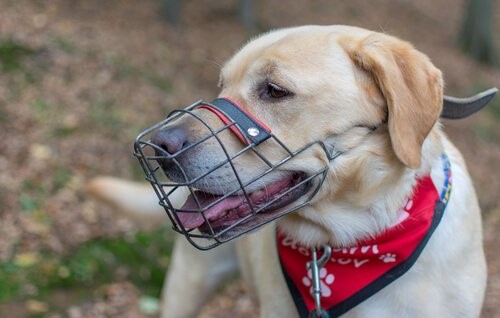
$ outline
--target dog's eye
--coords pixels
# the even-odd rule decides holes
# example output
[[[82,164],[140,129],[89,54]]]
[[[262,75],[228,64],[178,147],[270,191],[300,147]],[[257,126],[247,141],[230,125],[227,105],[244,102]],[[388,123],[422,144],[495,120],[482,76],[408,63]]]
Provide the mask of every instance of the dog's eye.
[[[267,86],[267,93],[269,97],[277,99],[285,97],[291,94],[290,93],[290,92],[283,88],[277,85],[272,83],[268,83]]]

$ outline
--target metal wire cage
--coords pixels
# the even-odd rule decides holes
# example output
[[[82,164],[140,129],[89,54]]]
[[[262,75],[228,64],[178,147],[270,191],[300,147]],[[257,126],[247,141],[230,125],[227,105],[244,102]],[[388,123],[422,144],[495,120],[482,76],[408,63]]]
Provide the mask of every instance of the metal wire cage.
[[[263,202],[257,202],[252,199],[254,195],[248,188],[256,188],[261,181],[275,171],[286,171],[286,165],[293,160],[300,160],[301,154],[311,147],[319,147],[323,149],[328,162],[340,154],[322,142],[314,142],[295,150],[290,149],[274,135],[270,132],[265,139],[258,142],[252,141],[241,125],[213,103],[199,101],[183,109],[175,110],[164,120],[145,130],[137,136],[134,146],[134,154],[138,159],[159,200],[159,204],[164,207],[175,231],[183,234],[192,245],[201,250],[207,250],[247,233],[308,204],[317,193],[325,180],[329,163],[312,173],[294,175],[291,186],[285,187]],[[185,116],[188,116],[200,123],[206,134],[175,153],[170,153],[165,149],[151,141],[154,134],[172,125]],[[205,155],[197,151],[208,141],[217,148],[218,161],[203,171],[195,174],[189,171],[189,161],[185,157]],[[209,126],[194,110],[207,105],[216,108],[228,118],[222,127],[216,129]],[[235,186],[224,191],[211,192],[204,187],[200,190],[200,185],[208,184],[208,179],[222,169]],[[253,175],[242,177],[240,167],[236,163],[242,156],[250,153],[264,168]],[[220,136],[225,132],[234,133],[235,127],[246,140],[237,151],[229,151]],[[238,206],[222,213],[228,220],[221,224],[212,218],[211,213],[230,200],[237,201]],[[260,150],[264,145],[278,147],[276,152],[283,153],[278,159],[268,157]],[[168,178],[170,168],[178,172],[176,178]],[[299,197],[289,200],[299,190],[304,194]],[[179,197],[188,202],[179,206]],[[188,219],[196,220],[195,224],[186,224]]]

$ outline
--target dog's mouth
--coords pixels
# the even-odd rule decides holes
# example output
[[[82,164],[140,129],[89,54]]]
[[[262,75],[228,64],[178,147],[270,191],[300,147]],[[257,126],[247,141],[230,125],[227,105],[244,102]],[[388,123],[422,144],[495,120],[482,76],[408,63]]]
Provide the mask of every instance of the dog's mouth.
[[[293,172],[275,182],[246,195],[241,194],[224,197],[220,195],[213,194],[198,190],[193,191],[188,197],[186,201],[177,214],[178,220],[187,231],[198,228],[203,233],[218,233],[236,225],[239,231],[268,221],[274,219],[281,209],[290,205],[308,193],[311,188],[312,183],[305,173],[301,172]]]

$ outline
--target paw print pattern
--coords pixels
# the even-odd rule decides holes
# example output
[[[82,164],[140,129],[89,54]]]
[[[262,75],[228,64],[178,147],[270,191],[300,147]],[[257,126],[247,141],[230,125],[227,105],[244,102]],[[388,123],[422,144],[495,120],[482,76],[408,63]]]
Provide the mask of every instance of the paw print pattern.
[[[325,268],[321,268],[319,274],[320,278],[320,282],[321,296],[324,297],[329,297],[333,294],[329,286],[330,285],[334,282],[335,278],[333,274],[329,274]],[[312,270],[308,269],[307,276],[302,277],[302,282],[305,286],[310,287],[310,292],[311,296],[313,294],[312,277]]]
[[[398,216],[396,220],[392,225],[391,223],[391,227],[399,224],[406,220],[410,215],[409,211],[412,209],[413,205],[413,200],[410,199],[409,198],[403,207],[398,213]]]
[[[391,253],[387,253],[380,256],[379,259],[385,263],[397,262],[396,261],[396,254]]]

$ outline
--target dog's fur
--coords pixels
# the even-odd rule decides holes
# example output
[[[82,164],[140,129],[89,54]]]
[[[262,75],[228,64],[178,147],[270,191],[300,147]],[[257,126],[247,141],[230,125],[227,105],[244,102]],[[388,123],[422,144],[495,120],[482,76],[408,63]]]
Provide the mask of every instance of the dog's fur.
[[[403,276],[345,314],[345,317],[479,317],[485,289],[486,269],[482,241],[480,211],[472,184],[461,155],[442,132],[438,121],[442,106],[443,84],[441,72],[426,57],[408,43],[387,35],[349,26],[305,26],[274,31],[257,38],[247,44],[224,65],[220,77],[221,95],[237,101],[273,129],[274,133],[293,150],[315,140],[325,140],[344,153],[331,162],[326,181],[310,205],[278,220],[279,225],[286,233],[307,246],[326,243],[338,247],[354,245],[358,240],[375,236],[396,222],[398,211],[412,191],[417,177],[432,174],[435,180],[443,180],[440,154],[445,151],[451,162],[453,181],[451,197],[441,222],[414,266]],[[184,239],[177,240],[163,293],[162,317],[193,317],[211,295],[220,281],[239,267],[243,276],[254,291],[260,304],[261,317],[297,317],[297,312],[281,272],[275,244],[275,224],[266,226],[257,232],[205,252],[197,251]],[[162,213],[151,190],[116,179],[101,178],[90,182],[89,191],[129,211],[154,211],[155,218]],[[288,165],[287,169],[310,172],[325,164],[324,154],[311,149],[303,159]],[[266,94],[265,88],[269,81],[293,93],[285,98],[273,99]],[[249,174],[258,167],[248,155],[238,168]],[[221,125],[215,116],[205,109],[198,113],[214,126]],[[235,149],[241,146],[235,137],[228,134],[223,137],[226,146]],[[202,163],[216,154],[209,152],[194,159]],[[277,172],[264,182],[269,183],[280,176]],[[267,155],[272,156],[273,149],[263,148]],[[218,182],[232,183],[220,175]],[[195,126],[190,133],[199,134]],[[374,132],[367,127],[378,127]]]

